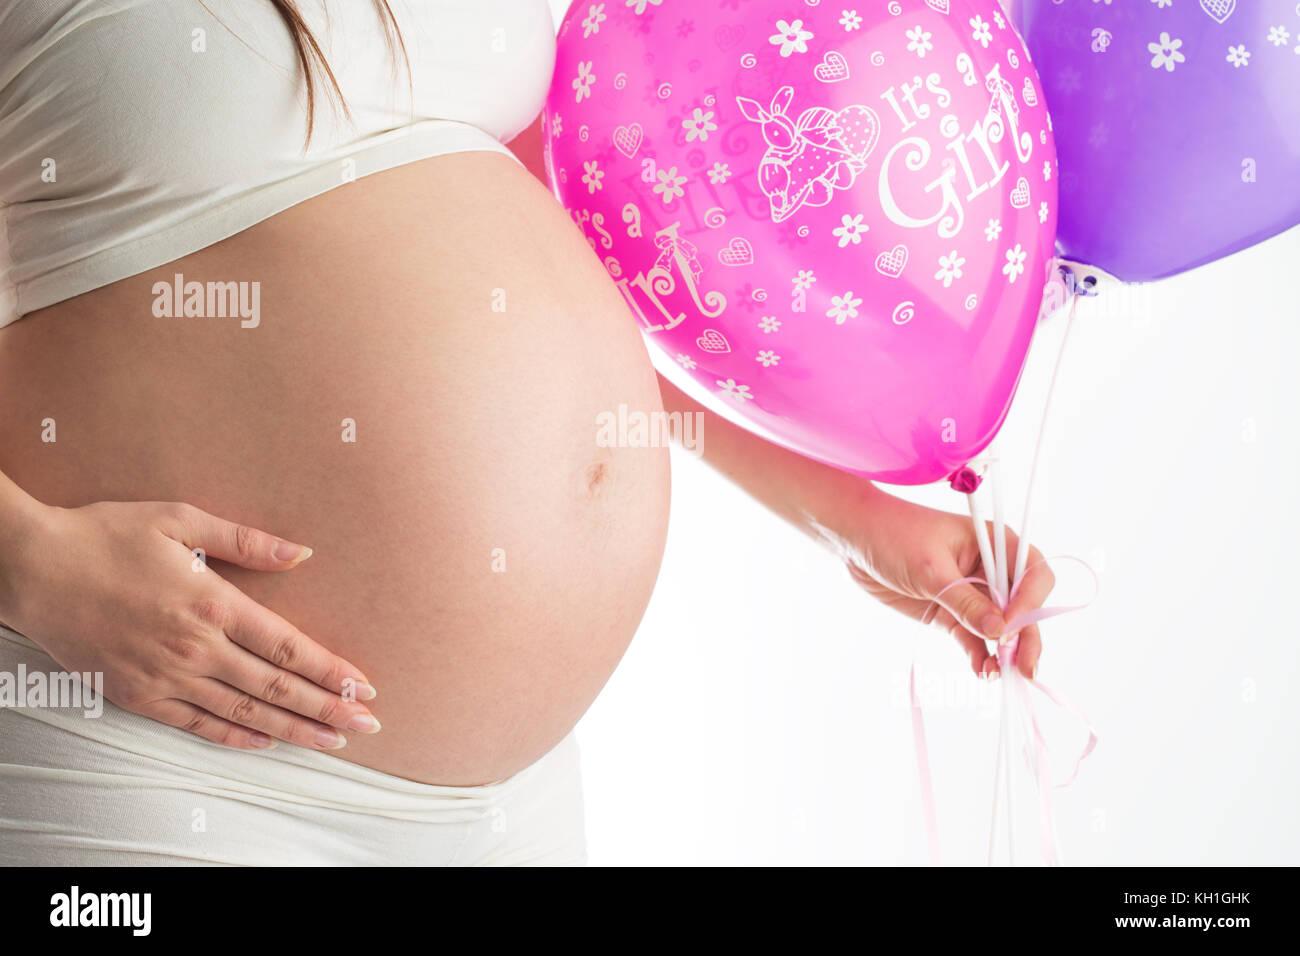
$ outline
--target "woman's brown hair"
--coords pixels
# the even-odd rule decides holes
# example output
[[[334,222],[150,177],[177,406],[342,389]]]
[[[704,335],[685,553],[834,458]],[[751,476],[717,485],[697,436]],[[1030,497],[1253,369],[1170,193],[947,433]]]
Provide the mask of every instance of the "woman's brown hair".
[[[308,27],[294,0],[270,0],[289,29],[299,61],[305,75],[307,90],[307,111],[308,115],[307,142],[310,143],[314,124],[316,86],[321,72],[329,82],[327,88],[331,100],[346,116],[350,115],[338,81],[316,39]],[[399,48],[410,78],[409,58],[399,27],[387,0],[373,0],[376,12],[384,26],[390,50],[395,60]]]

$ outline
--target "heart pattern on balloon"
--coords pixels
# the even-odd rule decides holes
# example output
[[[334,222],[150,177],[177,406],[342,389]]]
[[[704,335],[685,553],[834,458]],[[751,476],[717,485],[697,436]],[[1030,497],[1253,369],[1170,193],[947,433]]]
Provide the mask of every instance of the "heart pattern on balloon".
[[[875,266],[878,272],[891,278],[898,278],[907,264],[908,258],[908,250],[906,246],[900,243],[887,252],[883,252],[876,257]]]
[[[1028,206],[1031,201],[1029,186],[1027,179],[1023,176],[1018,178],[1015,188],[1011,191],[1010,198],[1011,205],[1015,208],[1022,209]]]
[[[823,61],[814,68],[814,76],[823,83],[833,83],[848,79],[850,75],[849,63],[843,55],[835,51],[829,51],[823,56]]]
[[[696,340],[697,346],[703,351],[715,354],[725,354],[731,351],[729,343],[721,333],[713,329],[706,329]]]
[[[618,126],[613,132],[612,137],[615,147],[628,158],[633,158],[640,147],[644,135],[642,126],[638,123],[633,123],[625,126]]]
[[[946,14],[950,13],[950,0],[926,0],[927,5],[931,8],[941,13]]]
[[[1220,24],[1224,23],[1236,9],[1236,0],[1200,0],[1200,5],[1204,12]]]
[[[750,265],[754,260],[754,254],[752,246],[746,239],[740,237],[731,239],[727,246],[719,250],[718,257],[722,264],[729,266],[743,266]]]

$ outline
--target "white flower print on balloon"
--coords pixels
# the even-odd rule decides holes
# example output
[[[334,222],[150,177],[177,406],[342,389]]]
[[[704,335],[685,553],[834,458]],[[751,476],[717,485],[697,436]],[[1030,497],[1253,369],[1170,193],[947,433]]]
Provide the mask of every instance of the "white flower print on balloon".
[[[983,48],[987,48],[992,39],[990,25],[978,15],[969,20],[972,30],[972,36],[975,41],[980,43]]]
[[[586,39],[599,32],[600,24],[608,18],[604,12],[605,8],[605,3],[595,3],[590,6],[588,16],[583,20],[582,25],[584,29],[583,37]]]
[[[801,270],[792,281],[796,289],[809,290],[817,280],[813,270]]]
[[[1171,72],[1175,69],[1176,64],[1185,62],[1186,58],[1180,50],[1182,43],[1182,39],[1172,39],[1167,32],[1162,32],[1158,41],[1148,43],[1148,49],[1153,55],[1151,62],[1151,67],[1157,69],[1163,67],[1166,71]]]
[[[1150,0],[1159,8],[1165,8],[1171,6],[1173,0]]]
[[[1276,47],[1284,46],[1288,43],[1290,36],[1289,31],[1283,26],[1278,26],[1270,27],[1267,40]]]
[[[732,174],[728,164],[719,161],[714,163],[712,167],[708,170],[708,175],[711,183],[715,185],[725,184]]]
[[[773,350],[762,350],[757,353],[756,361],[760,362],[765,367],[769,367],[777,365],[780,360],[780,356],[776,354]]]
[[[653,188],[654,193],[662,196],[665,205],[669,205],[674,199],[684,195],[684,190],[682,186],[687,180],[687,176],[678,176],[677,166],[672,166],[667,170],[659,169],[656,174],[659,181]]]
[[[591,89],[596,77],[592,74],[593,60],[578,63],[578,75],[572,82],[572,87],[575,91],[575,102],[581,103],[584,98],[591,96]]]
[[[1044,201],[1039,204],[1038,216],[1040,223],[1044,225],[1049,217],[1049,208],[1047,203]]]
[[[718,126],[713,120],[715,115],[713,111],[706,111],[701,108],[696,107],[692,116],[683,120],[682,125],[686,132],[686,142],[693,142],[698,139],[701,143],[707,141],[709,133],[717,130]]]
[[[584,161],[584,173],[581,180],[588,188],[591,195],[604,187],[601,181],[605,175],[604,171],[598,169],[598,160]]]
[[[766,334],[769,334],[778,331],[782,323],[773,316],[763,316],[758,324],[759,328]]]
[[[1014,283],[1017,277],[1025,271],[1024,264],[1027,254],[1018,242],[1014,249],[1005,251],[1006,261],[1002,268],[1002,273],[1008,276],[1008,283]]]
[[[870,228],[863,221],[864,215],[860,214],[853,218],[845,213],[842,217],[842,225],[831,232],[839,239],[839,248],[844,248],[851,243],[856,245],[861,243],[861,235]]]
[[[689,370],[697,367],[697,361],[690,356],[678,353],[677,358],[678,362],[682,365],[682,367]]]
[[[843,324],[849,318],[855,318],[859,315],[858,308],[864,301],[860,298],[855,298],[851,290],[840,296],[831,296],[832,307],[825,313],[829,317],[834,318],[837,325]]]
[[[803,20],[797,19],[791,22],[784,20],[777,21],[775,28],[778,32],[769,37],[769,42],[773,45],[781,45],[780,55],[784,58],[796,53],[807,53],[807,41],[815,36],[811,31],[803,30]]]
[[[1230,46],[1225,59],[1236,68],[1248,65],[1251,54],[1246,48],[1244,44],[1234,46]]]
[[[856,9],[846,9],[842,11],[842,16],[838,22],[842,25],[847,33],[860,28],[863,18],[857,13]]]
[[[1050,181],[1052,173],[1052,166],[1050,160],[1045,160],[1043,166],[1043,175],[1044,181]]]
[[[993,13],[993,19],[999,30],[1006,30],[1006,22],[1001,13],[995,10]]]
[[[561,114],[555,113],[552,118],[552,134],[553,138],[558,138],[561,134],[563,127],[563,123]]]
[[[755,397],[750,392],[749,386],[739,384],[733,379],[730,378],[726,380],[716,380],[716,385],[725,395],[741,404],[746,400],[751,400]]]
[[[1001,221],[995,218],[991,218],[984,230],[987,240],[991,242],[996,240],[1002,231]]]
[[[935,279],[942,281],[945,288],[949,288],[954,280],[962,277],[963,273],[961,267],[967,261],[954,249],[949,255],[939,256],[939,270],[934,274]]]
[[[636,15],[643,15],[649,5],[660,6],[664,0],[626,0],[626,7],[633,8]]]
[[[909,39],[907,49],[916,53],[919,58],[924,58],[927,51],[934,48],[931,40],[932,34],[923,30],[918,24],[914,29],[906,31],[906,35]]]

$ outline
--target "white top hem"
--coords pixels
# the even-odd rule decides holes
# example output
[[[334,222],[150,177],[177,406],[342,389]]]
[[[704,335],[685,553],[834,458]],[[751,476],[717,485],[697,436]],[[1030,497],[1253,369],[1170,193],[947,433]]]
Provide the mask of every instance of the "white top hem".
[[[364,176],[439,155],[473,151],[497,151],[517,160],[506,146],[478,127],[452,120],[426,120],[383,135],[391,137],[353,153],[340,153],[309,169],[282,180],[261,186],[234,200],[223,200],[219,205],[185,221],[121,245],[111,247],[0,291],[0,329],[29,313],[166,264],[221,241],[302,202]],[[346,179],[341,175],[339,164],[350,160],[356,167]]]

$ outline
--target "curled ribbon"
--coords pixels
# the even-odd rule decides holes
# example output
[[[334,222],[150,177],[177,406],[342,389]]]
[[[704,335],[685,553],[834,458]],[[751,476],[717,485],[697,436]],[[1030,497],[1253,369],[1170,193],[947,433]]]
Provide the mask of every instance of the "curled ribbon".
[[[1022,677],[1015,665],[1020,630],[1032,624],[1088,607],[1095,598],[1099,585],[1095,572],[1086,562],[1072,556],[1058,556],[1039,561],[1029,566],[1010,592],[1013,599],[1030,569],[1054,560],[1074,561],[1086,569],[1094,581],[1094,595],[1082,604],[1039,608],[1022,613],[1007,622],[1006,632],[1013,636],[996,650],[999,667],[1005,681],[1004,694],[1015,692],[1029,717],[1034,739],[1032,757],[1029,762],[1034,773],[1039,797],[1040,847],[1044,865],[1053,865],[1057,857],[1057,851],[1051,794],[1053,787],[1067,787],[1077,778],[1082,762],[1094,751],[1098,737],[1086,715],[1066,698],[1040,682]],[[1088,740],[1077,757],[1071,775],[1059,785],[1051,782],[1049,751],[1026,685],[1032,686],[1059,707],[1079,718],[1088,730]],[[936,811],[924,724],[919,697],[916,691],[916,668],[913,662],[909,677],[909,684],[914,744],[931,861],[934,866],[942,865]],[[991,587],[986,577],[967,577],[953,581],[935,595],[935,600],[948,590],[962,584],[980,584]],[[1001,773],[1001,752],[995,773]]]

